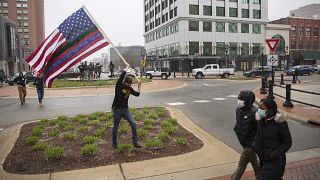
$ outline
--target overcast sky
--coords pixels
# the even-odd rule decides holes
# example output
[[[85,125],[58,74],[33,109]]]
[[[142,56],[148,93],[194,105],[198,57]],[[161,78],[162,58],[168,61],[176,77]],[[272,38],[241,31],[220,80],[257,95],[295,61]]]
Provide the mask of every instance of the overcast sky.
[[[44,0],[45,4],[45,28],[46,36],[59,26],[61,22],[78,9],[84,5],[89,11],[104,31],[116,46],[120,43],[122,45],[144,45],[143,32],[144,28],[143,21],[143,0]],[[273,20],[288,16],[290,10],[296,9],[302,6],[314,3],[319,3],[319,0],[268,0],[269,2],[268,12],[269,20]]]

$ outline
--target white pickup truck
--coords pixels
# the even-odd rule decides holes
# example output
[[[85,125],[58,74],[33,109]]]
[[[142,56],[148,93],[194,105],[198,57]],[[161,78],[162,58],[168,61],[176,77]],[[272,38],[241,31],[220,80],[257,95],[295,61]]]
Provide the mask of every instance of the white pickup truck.
[[[200,79],[206,76],[220,76],[221,78],[225,78],[231,76],[229,75],[234,75],[234,68],[220,68],[218,64],[208,64],[201,68],[192,69],[192,74],[196,79]]]

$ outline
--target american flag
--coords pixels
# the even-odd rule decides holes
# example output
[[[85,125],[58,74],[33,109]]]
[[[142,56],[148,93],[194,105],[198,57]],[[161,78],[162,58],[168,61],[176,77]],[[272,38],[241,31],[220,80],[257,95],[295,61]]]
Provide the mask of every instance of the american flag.
[[[86,12],[85,8],[81,8],[67,18],[64,22],[45,39],[41,44],[26,60],[33,69],[33,70],[39,74],[43,73],[46,86],[50,88],[54,79],[60,74],[79,62],[96,51],[110,44],[105,38],[93,21]]]

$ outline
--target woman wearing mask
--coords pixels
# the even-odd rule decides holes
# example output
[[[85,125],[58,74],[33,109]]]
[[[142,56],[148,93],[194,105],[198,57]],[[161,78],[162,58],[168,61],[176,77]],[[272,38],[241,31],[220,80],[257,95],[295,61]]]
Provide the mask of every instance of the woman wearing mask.
[[[258,121],[257,133],[255,139],[253,143],[253,147],[259,157],[261,170],[260,171],[260,180],[281,180],[285,170],[286,161],[286,157],[285,153],[291,148],[292,142],[291,135],[287,124],[286,119],[277,113],[277,105],[273,99],[268,98],[266,99],[262,99],[259,105],[259,108],[256,114],[256,118],[259,122]]]

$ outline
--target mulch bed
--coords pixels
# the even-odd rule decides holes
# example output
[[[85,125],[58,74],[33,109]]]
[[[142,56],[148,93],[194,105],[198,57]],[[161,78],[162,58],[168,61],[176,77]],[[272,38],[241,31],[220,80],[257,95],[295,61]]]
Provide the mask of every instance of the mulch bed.
[[[139,143],[144,146],[138,149],[128,150],[121,152],[112,148],[111,140],[112,134],[112,128],[109,121],[113,122],[110,113],[103,113],[104,118],[100,118],[97,124],[93,124],[87,123],[93,120],[90,115],[84,116],[87,122],[79,122],[70,117],[65,122],[76,127],[84,126],[88,127],[88,132],[80,132],[75,129],[66,131],[63,126],[55,125],[51,126],[46,122],[42,133],[39,137],[39,141],[47,143],[50,146],[58,145],[64,148],[63,157],[56,159],[50,159],[46,156],[44,151],[35,150],[34,147],[26,143],[26,138],[32,135],[32,130],[35,126],[40,124],[40,122],[27,124],[22,127],[18,138],[13,148],[7,157],[3,165],[4,170],[10,173],[23,174],[35,174],[48,173],[71,170],[110,165],[118,163],[139,161],[144,160],[177,155],[197,150],[203,146],[203,142],[178,124],[173,125],[178,129],[175,133],[169,134],[169,138],[161,141],[161,145],[157,148],[153,147],[146,147],[146,139],[155,139],[158,133],[164,129],[160,124],[171,117],[169,112],[163,108],[149,108],[147,107],[138,109],[131,109],[132,113],[135,118],[137,125],[137,129],[145,129],[143,120],[148,119],[153,120],[152,128],[147,129],[149,132],[146,136],[138,138]],[[97,150],[96,155],[85,155],[81,154],[81,148],[84,146],[83,137],[87,135],[93,135],[95,130],[103,126],[106,126],[105,132],[99,139],[97,143]],[[119,132],[121,126],[128,125],[126,121],[122,119],[118,130],[118,144],[131,144],[131,128],[126,132]],[[58,137],[52,137],[47,134],[51,129],[58,129],[60,132]],[[72,140],[65,139],[63,134],[67,132],[75,133],[76,137]],[[176,142],[176,137],[182,137],[186,140],[187,144],[180,144]],[[157,114],[158,112],[159,117],[155,116],[148,114]]]

